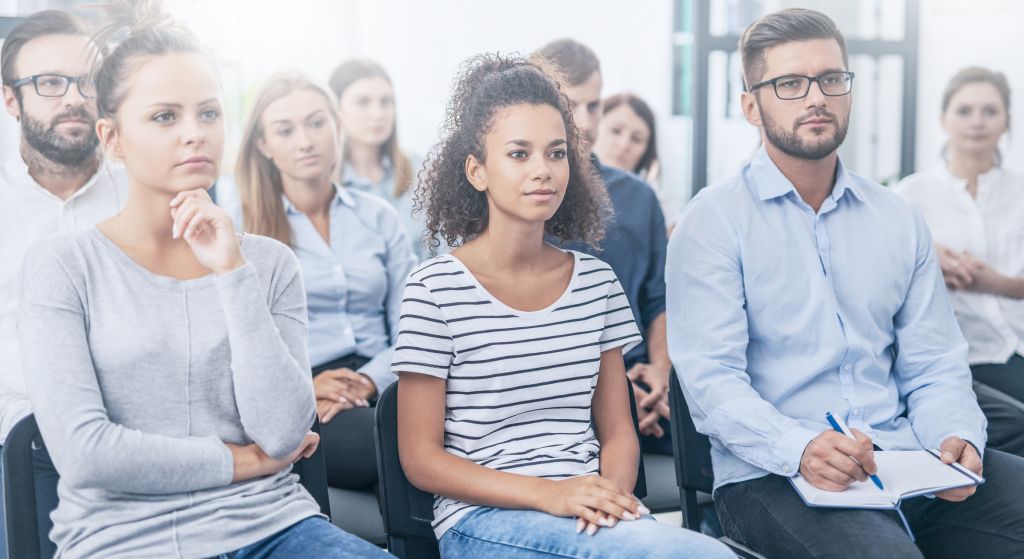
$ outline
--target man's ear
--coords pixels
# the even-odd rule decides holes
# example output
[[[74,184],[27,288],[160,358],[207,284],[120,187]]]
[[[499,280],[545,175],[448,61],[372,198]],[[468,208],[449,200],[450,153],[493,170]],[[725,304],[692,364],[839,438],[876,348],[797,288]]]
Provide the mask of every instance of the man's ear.
[[[123,159],[123,152],[120,144],[120,140],[115,120],[108,118],[102,118],[97,120],[96,125],[96,131],[101,148],[105,156],[117,159]]]
[[[4,103],[9,114],[20,121],[21,117],[21,103],[15,91],[12,87],[4,85],[3,88]]]
[[[485,167],[473,154],[467,156],[465,164],[465,173],[468,180],[475,190],[484,193],[487,189],[487,175]]]
[[[743,92],[741,95],[741,106],[744,116],[748,123],[757,127],[761,127],[763,123],[762,123],[760,111],[755,92]]]

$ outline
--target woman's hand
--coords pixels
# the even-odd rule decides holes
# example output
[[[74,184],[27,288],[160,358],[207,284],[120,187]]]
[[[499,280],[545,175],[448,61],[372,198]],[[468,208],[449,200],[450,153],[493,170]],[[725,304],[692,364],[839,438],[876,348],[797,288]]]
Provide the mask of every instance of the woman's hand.
[[[577,534],[586,528],[588,534],[593,535],[601,527],[613,527],[618,520],[635,520],[650,512],[630,493],[621,489],[616,483],[597,475],[586,475],[551,482],[544,490],[538,509],[552,515],[566,517],[573,516],[578,517]]]
[[[973,258],[965,258],[966,253],[959,253],[942,245],[936,243],[935,248],[945,283],[949,289],[966,289],[972,286],[975,280],[974,274],[978,271]]]
[[[170,203],[170,210],[173,221],[172,237],[183,238],[192,250],[197,260],[203,265],[219,275],[235,270],[245,264],[232,220],[224,210],[214,204],[205,190],[201,188],[178,193]]]
[[[310,457],[317,449],[320,439],[319,434],[308,431],[299,447],[283,459],[276,460],[267,455],[256,444],[240,445],[225,443],[231,452],[234,460],[234,473],[232,481],[234,483],[276,474],[300,459]]]
[[[364,375],[346,368],[323,371],[314,377],[314,390],[317,401],[317,410],[321,423],[327,423],[340,412],[356,407],[369,407],[368,399],[374,397],[377,393],[376,387],[372,381]]]

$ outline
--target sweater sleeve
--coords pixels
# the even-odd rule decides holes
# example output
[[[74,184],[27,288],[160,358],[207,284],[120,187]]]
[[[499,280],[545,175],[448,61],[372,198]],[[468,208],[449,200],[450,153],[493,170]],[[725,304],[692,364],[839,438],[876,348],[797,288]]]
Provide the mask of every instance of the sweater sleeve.
[[[272,458],[283,458],[299,446],[314,420],[315,402],[307,346],[308,324],[305,295],[297,261],[292,252],[275,241],[261,239],[271,251],[270,260],[274,260],[274,269],[269,281],[269,299],[252,261],[233,271],[218,277],[216,281],[226,319],[236,402],[245,434]]]
[[[215,437],[195,437],[177,438],[143,432],[125,427],[110,420],[92,361],[88,338],[88,305],[84,296],[83,281],[76,284],[74,275],[48,243],[31,249],[25,260],[18,323],[19,344],[26,384],[39,427],[57,471],[71,487],[154,495],[196,491],[229,485],[233,476],[233,458],[227,447]]]

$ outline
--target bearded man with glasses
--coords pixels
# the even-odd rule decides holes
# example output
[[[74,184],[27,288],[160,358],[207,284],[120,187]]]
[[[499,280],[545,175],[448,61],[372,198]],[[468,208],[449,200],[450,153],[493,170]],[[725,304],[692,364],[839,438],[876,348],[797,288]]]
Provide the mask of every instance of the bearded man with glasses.
[[[122,168],[102,163],[95,127],[97,113],[94,87],[87,77],[97,51],[82,21],[62,11],[43,11],[26,18],[5,37],[0,57],[5,109],[21,124],[20,156],[0,164],[0,444],[13,426],[31,412],[22,373],[15,326],[23,257],[30,246],[46,235],[88,228],[118,212],[127,198],[127,179]],[[56,475],[50,464],[39,464],[36,475]],[[44,533],[39,536],[44,550],[54,548]]]
[[[955,321],[926,224],[908,201],[847,169],[836,152],[846,137],[854,97],[844,37],[829,17],[812,10],[792,9],[765,15],[744,32],[739,46],[747,88],[740,99],[746,120],[759,129],[764,146],[737,176],[702,190],[688,205],[669,243],[666,271],[669,352],[697,429],[711,437],[715,508],[725,535],[769,557],[1024,557],[1024,459],[987,446],[986,420],[972,387],[966,343]],[[942,460],[985,476],[987,482],[906,501],[900,506],[908,526],[892,511],[808,507],[789,483],[797,474],[822,491],[841,491],[876,474],[885,482],[887,473],[874,463],[876,451],[939,449]],[[853,428],[854,440],[832,429],[825,420],[830,409]]]

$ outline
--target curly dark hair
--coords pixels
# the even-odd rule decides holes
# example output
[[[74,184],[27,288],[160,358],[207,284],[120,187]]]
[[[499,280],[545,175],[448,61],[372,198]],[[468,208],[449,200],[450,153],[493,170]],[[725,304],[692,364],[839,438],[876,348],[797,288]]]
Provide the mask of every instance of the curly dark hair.
[[[414,198],[414,211],[426,213],[425,241],[434,253],[443,239],[450,247],[458,246],[472,240],[486,229],[488,222],[488,203],[486,194],[473,188],[465,174],[465,162],[470,154],[485,163],[485,137],[493,127],[495,117],[503,108],[523,104],[552,106],[560,112],[566,130],[567,154],[570,176],[563,201],[555,213],[545,224],[546,233],[561,242],[576,240],[596,248],[612,215],[611,207],[603,181],[592,163],[573,120],[569,100],[561,93],[559,84],[542,62],[521,57],[484,54],[472,57],[463,63],[455,83],[441,131],[441,142],[427,157]]]

